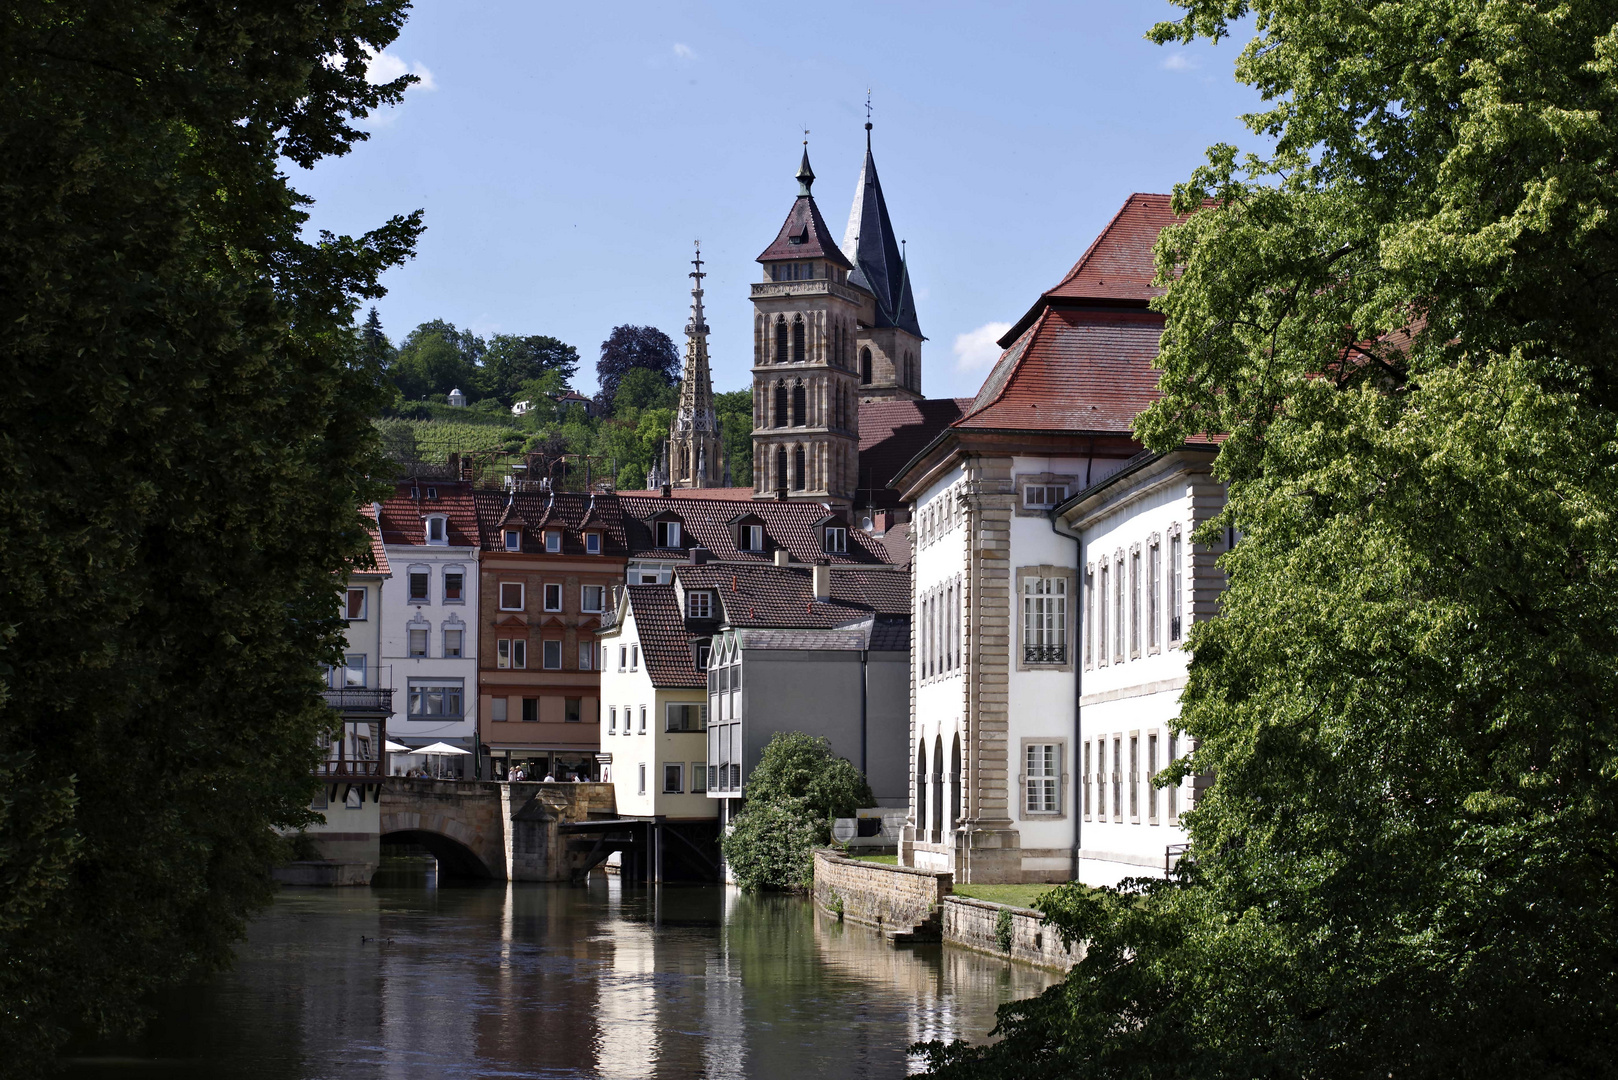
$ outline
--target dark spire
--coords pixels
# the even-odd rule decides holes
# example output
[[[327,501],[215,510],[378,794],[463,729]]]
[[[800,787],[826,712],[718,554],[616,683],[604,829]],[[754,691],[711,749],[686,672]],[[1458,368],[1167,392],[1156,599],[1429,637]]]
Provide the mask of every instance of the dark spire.
[[[803,152],[800,166],[796,176],[800,184],[799,196],[811,196],[811,189],[815,176],[811,168],[807,152],[807,139],[805,139]]]
[[[869,292],[876,298],[876,326],[896,326],[922,338],[912,302],[907,318],[902,313],[906,274],[903,257],[890,220],[870,144],[870,120],[866,124],[868,144],[842,246],[843,251],[855,265],[848,282]]]

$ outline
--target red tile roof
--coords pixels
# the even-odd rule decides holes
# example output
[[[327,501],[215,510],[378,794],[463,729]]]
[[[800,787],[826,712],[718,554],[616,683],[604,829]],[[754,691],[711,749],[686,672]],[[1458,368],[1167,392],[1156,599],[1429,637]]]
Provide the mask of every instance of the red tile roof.
[[[796,259],[824,258],[850,270],[853,265],[840,249],[811,196],[801,194],[796,200],[777,237],[755,261],[762,262]]]
[[[726,623],[732,627],[829,628],[844,626],[875,614],[908,616],[911,607],[910,576],[908,569],[831,566],[831,598],[824,601],[813,598],[812,566],[728,566],[709,564],[677,567],[676,573],[684,589],[714,589],[720,598]]]
[[[1137,193],[1131,196],[1059,284],[1043,294],[1048,297],[1125,300],[1143,302],[1162,293],[1162,289],[1151,285],[1155,272],[1153,249],[1158,234],[1164,227],[1185,220],[1173,213],[1170,195]]]
[[[950,399],[866,401],[859,404],[859,485],[861,506],[867,499],[878,508],[900,506],[899,495],[887,486],[901,469],[941,432],[965,413],[972,399]]]
[[[676,499],[702,499],[732,501],[752,501],[757,494],[752,487],[729,487],[727,488],[671,488],[670,497]],[[621,496],[660,497],[662,492],[658,489],[645,489],[643,490],[621,490],[616,493]]]
[[[504,550],[503,529],[512,523],[522,528],[522,552],[544,554],[543,529],[560,527],[563,533],[563,555],[578,556],[587,554],[583,539],[584,525],[602,534],[602,555],[623,558],[627,553],[621,514],[617,496],[605,493],[557,492],[551,495],[535,493],[511,493],[495,490],[475,492],[474,499],[484,549],[495,551]]]
[[[382,542],[380,532],[378,528],[373,527],[368,529],[371,556],[374,563],[374,568],[371,572],[382,575],[390,575],[391,571],[385,547]],[[367,516],[370,510],[366,510]]]
[[[441,513],[447,517],[447,546],[462,547],[477,547],[479,533],[470,484],[451,480],[406,481],[398,482],[394,495],[383,503],[379,522],[383,543],[391,545],[425,546],[425,519],[428,514]],[[419,492],[419,498],[412,498],[412,491]]]
[[[641,653],[654,686],[663,687],[702,688],[706,686],[706,673],[696,667],[691,647],[692,640],[710,637],[713,631],[713,623],[704,623],[691,630],[683,618],[673,585],[628,585],[627,590],[628,604],[635,620]]]
[[[801,564],[825,558],[839,564],[886,563],[890,561],[885,548],[871,535],[850,527],[846,555],[823,555],[813,525],[827,513],[820,504],[756,500],[744,504],[731,500],[716,500],[619,495],[629,553],[669,558],[687,555],[691,545],[702,546],[720,560],[773,564],[775,548],[784,548]],[[742,514],[757,514],[767,537],[765,552],[737,551],[730,523]],[[649,519],[667,510],[682,519],[685,549],[659,549]]]

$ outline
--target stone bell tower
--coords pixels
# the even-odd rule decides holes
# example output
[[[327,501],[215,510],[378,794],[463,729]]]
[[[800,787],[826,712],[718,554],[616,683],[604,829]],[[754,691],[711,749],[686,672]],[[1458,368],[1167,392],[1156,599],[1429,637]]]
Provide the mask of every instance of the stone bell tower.
[[[763,266],[762,280],[750,288],[755,312],[753,470],[755,497],[852,504],[857,489],[859,384],[856,363],[860,311],[871,303],[869,294],[848,281],[854,266],[836,244],[811,194],[814,179],[805,146],[798,174],[799,193],[777,237],[756,260]]]
[[[725,472],[722,460],[723,452],[716,413],[713,404],[707,342],[709,330],[703,313],[702,264],[699,247],[694,258],[691,316],[686,327],[687,341],[679,397],[667,447],[668,482],[675,488],[705,488],[718,486]]]

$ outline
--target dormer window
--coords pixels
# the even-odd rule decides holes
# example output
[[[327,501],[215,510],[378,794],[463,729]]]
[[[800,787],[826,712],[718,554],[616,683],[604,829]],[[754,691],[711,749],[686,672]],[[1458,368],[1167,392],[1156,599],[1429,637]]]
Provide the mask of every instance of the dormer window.
[[[704,590],[687,592],[687,617],[694,619],[707,619],[712,617],[713,600],[711,592]]]
[[[588,554],[596,555],[601,553],[601,537],[600,533],[594,532],[586,532],[584,536],[585,549]]]
[[[681,523],[677,521],[658,521],[656,525],[656,536],[657,546],[661,548],[676,548],[681,547],[682,536]]]
[[[431,545],[447,545],[447,519],[442,515],[430,515],[425,519],[426,525],[425,534],[427,543]]]
[[[738,549],[743,551],[760,552],[764,551],[764,531],[761,525],[753,524],[740,526]]]
[[[837,554],[847,553],[847,528],[842,526],[827,526],[824,531],[823,542],[823,549],[824,553]]]
[[[436,501],[438,498],[438,493],[436,487],[429,486],[426,490],[426,499]]]
[[[562,549],[562,533],[558,530],[547,530],[544,535],[545,537],[545,549],[547,553],[560,553]]]
[[[504,532],[504,550],[513,552],[520,551],[521,547],[521,532],[517,529],[506,529]]]

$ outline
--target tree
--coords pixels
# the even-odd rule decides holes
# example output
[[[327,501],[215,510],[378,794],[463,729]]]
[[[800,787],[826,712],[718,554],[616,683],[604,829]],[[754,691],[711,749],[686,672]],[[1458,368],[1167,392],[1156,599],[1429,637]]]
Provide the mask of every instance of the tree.
[[[714,406],[721,425],[721,438],[726,458],[731,470],[733,484],[743,487],[752,486],[753,393],[750,389],[714,394]]]
[[[1178,880],[1116,892],[1057,890],[1039,904],[1063,934],[1089,940],[1088,953],[1062,986],[1004,1010],[995,1047],[930,1049],[937,1076],[1484,1077],[1609,1075],[1617,1048],[1618,893],[1618,589],[1618,416],[1613,344],[1618,331],[1618,12],[1609,3],[1542,5],[1426,0],[1321,7],[1264,1],[1236,71],[1274,103],[1247,123],[1276,141],[1272,154],[1243,158],[1221,146],[1174,198],[1187,221],[1160,237],[1163,397],[1137,425],[1157,450],[1204,431],[1226,433],[1215,468],[1230,485],[1227,510],[1196,536],[1213,546],[1224,528],[1239,529],[1219,618],[1196,624],[1181,723],[1197,744],[1189,768],[1218,777],[1188,821],[1196,860]],[[1158,41],[1222,37],[1247,4],[1188,0],[1185,19],[1153,30]]]
[[[338,588],[370,550],[357,505],[377,492],[364,478],[383,472],[371,418],[387,396],[384,374],[354,331],[360,302],[380,296],[379,275],[412,254],[421,215],[398,216],[363,237],[303,236],[306,200],[287,184],[286,160],[304,169],[366,137],[351,121],[400,98],[411,77],[371,86],[366,61],[397,37],[404,9],[396,0],[321,5],[151,0],[114,4],[19,2],[9,6],[0,49],[0,364],[6,387],[0,413],[0,883],[0,1073],[43,1072],[64,1039],[136,1028],[152,991],[225,964],[248,916],[272,895],[267,868],[285,849],[273,830],[306,824],[317,748],[332,719],[318,694],[321,663],[339,658]]]
[[[576,373],[579,361],[576,349],[552,337],[541,335],[518,335],[500,334],[491,338],[482,360],[481,385],[484,391],[509,406],[519,400],[525,384],[550,376],[556,381],[565,390]]]
[[[660,329],[648,326],[621,325],[613,328],[607,340],[602,343],[597,369],[600,388],[598,398],[603,414],[613,415],[619,383],[632,369],[643,368],[661,376],[664,382],[671,385],[677,382],[680,374],[680,356],[674,344]]]
[[[633,368],[626,373],[619,384],[613,398],[613,414],[616,418],[627,419],[638,417],[645,409],[673,409],[677,403],[677,389],[659,373],[645,368]]]
[[[805,887],[812,877],[812,849],[830,843],[833,818],[853,816],[858,808],[872,806],[876,800],[864,776],[847,760],[833,756],[828,740],[801,732],[778,732],[772,737],[747,781],[747,801],[732,830],[721,842],[724,855],[740,885],[751,892],[760,889],[793,889]]]
[[[460,389],[471,402],[479,397],[482,380],[479,364],[486,351],[486,345],[482,338],[440,319],[434,319],[419,325],[409,334],[399,348],[390,375],[405,400],[421,400],[432,395],[447,396],[453,389]]]

